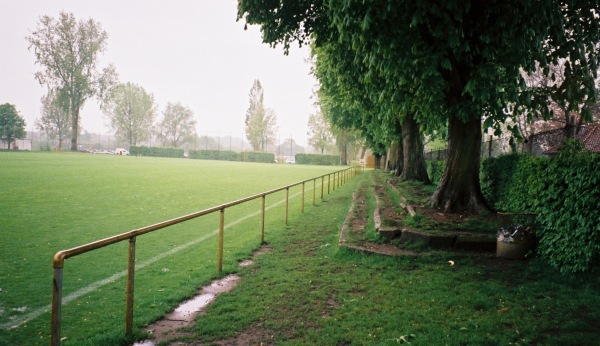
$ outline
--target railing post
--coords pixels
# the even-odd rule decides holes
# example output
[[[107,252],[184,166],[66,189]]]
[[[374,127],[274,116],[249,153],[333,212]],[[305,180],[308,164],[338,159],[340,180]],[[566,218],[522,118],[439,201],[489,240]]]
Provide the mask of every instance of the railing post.
[[[328,188],[327,192],[328,196],[330,194],[331,178],[331,174],[328,174]]]
[[[301,210],[303,214],[304,212],[305,195],[305,182],[302,182],[302,195]]]
[[[51,324],[51,338],[50,342],[51,346],[56,346],[60,345],[61,316],[62,294],[62,280],[63,268],[61,267],[59,268],[54,268],[54,272],[52,294],[52,301]]]
[[[265,219],[265,207],[266,195],[263,194],[262,196],[261,215],[261,244],[265,243],[264,242],[264,237]]]
[[[334,172],[333,175],[333,183],[332,190],[335,191],[336,187],[336,172]]]
[[[286,187],[286,194],[285,211],[285,225],[288,225],[288,217],[289,199],[289,187]]]
[[[321,179],[321,201],[323,200],[324,194],[323,196],[324,190],[324,176],[322,176]]]
[[[223,247],[224,229],[224,216],[225,208],[221,209],[220,210],[219,232],[218,237],[218,272],[222,272]]]
[[[316,179],[313,179],[313,192],[312,205],[315,206],[315,202],[316,186]]]
[[[136,237],[129,238],[128,259],[128,272],[126,294],[126,306],[125,327],[127,336],[131,336],[133,333],[133,329],[134,289],[135,263],[135,249]]]

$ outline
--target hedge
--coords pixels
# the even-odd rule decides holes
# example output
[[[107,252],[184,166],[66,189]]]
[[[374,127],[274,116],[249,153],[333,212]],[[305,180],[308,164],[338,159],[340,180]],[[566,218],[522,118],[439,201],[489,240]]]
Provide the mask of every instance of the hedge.
[[[165,157],[182,158],[184,153],[183,149],[169,148],[154,147],[138,146],[132,146],[129,151],[131,156],[140,156],[161,157]]]
[[[274,163],[275,161],[275,155],[272,153],[247,152],[246,152],[245,151],[242,155],[242,160],[246,162],[257,162],[270,163]]]
[[[324,165],[340,165],[341,160],[340,156],[332,155],[328,155],[308,154],[300,153],[295,155],[295,162],[298,164]]]
[[[202,150],[190,150],[188,157],[192,159],[224,160],[229,161],[237,161],[256,162],[271,163],[275,162],[275,157],[273,153],[264,153],[248,152],[240,153],[232,151]],[[132,146],[130,149],[130,154],[135,156],[170,157],[184,157],[184,153],[182,149],[151,147],[139,146],[141,147]]]
[[[426,167],[427,173],[430,179],[433,183],[439,183],[443,175],[446,163],[446,161],[444,160],[426,160]]]
[[[241,161],[241,154],[237,152],[229,151],[205,150],[189,150],[189,158],[194,159],[218,160],[235,161]]]
[[[581,151],[581,145],[576,142],[568,142],[563,150],[555,158],[547,159],[525,155],[510,155],[485,160],[482,165],[482,193],[497,210],[517,213],[532,212],[536,214],[538,245],[537,252],[544,260],[564,273],[571,273],[588,271],[597,266],[600,260],[600,209],[598,205],[600,198],[600,155]]]

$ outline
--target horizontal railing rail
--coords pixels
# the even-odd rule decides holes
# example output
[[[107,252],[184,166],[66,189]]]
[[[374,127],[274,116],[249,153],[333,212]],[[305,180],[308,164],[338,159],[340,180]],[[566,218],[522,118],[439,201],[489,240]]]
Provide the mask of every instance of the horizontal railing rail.
[[[54,269],[53,280],[51,316],[51,345],[60,345],[63,269],[65,259],[108,246],[125,240],[129,240],[126,297],[125,327],[126,335],[132,335],[133,329],[133,311],[135,264],[135,245],[136,237],[155,231],[193,219],[216,212],[220,212],[218,236],[217,271],[222,272],[224,224],[224,217],[225,209],[260,198],[262,199],[261,210],[261,224],[260,228],[261,244],[264,243],[265,211],[266,196],[285,190],[286,194],[285,201],[285,224],[288,225],[289,195],[289,189],[297,186],[302,185],[302,196],[301,209],[304,213],[305,193],[305,184],[312,181],[313,187],[312,205],[316,204],[316,181],[321,178],[321,186],[320,197],[323,201],[324,195],[325,176],[327,179],[327,194],[361,172],[363,168],[359,166],[355,166],[316,177],[250,196],[175,218],[92,242],[79,246],[57,252],[52,260]]]

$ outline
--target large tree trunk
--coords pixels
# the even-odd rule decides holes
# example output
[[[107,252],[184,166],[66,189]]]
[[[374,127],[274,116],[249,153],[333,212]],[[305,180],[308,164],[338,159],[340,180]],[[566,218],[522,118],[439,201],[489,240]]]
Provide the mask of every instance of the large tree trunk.
[[[450,117],[448,129],[448,159],[442,180],[431,198],[432,207],[441,209],[445,212],[460,213],[465,212],[478,214],[491,211],[481,192],[479,179],[480,157],[482,135],[480,118],[474,118],[465,123],[454,117]]]
[[[77,140],[78,136],[79,122],[79,108],[72,106],[72,126],[71,147],[71,151],[77,151],[78,149]]]
[[[398,176],[401,174],[403,165],[403,156],[402,141],[393,141],[390,145],[388,152],[388,160],[389,164],[388,169],[393,170],[395,175]]]
[[[429,184],[431,183],[427,173],[424,155],[423,154],[423,142],[418,124],[411,113],[405,117],[402,125],[403,155],[403,168],[400,177],[405,180],[414,180]]]
[[[361,148],[361,150],[360,159],[364,159],[365,158],[366,150],[367,152],[367,148],[364,144]]]
[[[343,129],[342,136],[342,144],[340,149],[341,151],[341,165],[346,165],[348,164],[347,155],[347,130],[345,129]]]
[[[376,154],[374,154],[374,169],[380,169],[381,157],[383,156]]]

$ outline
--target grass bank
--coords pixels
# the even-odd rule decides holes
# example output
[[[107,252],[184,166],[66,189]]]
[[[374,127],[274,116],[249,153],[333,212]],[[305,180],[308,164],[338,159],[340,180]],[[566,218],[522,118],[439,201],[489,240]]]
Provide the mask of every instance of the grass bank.
[[[255,266],[238,270],[242,280],[234,291],[221,295],[196,322],[196,337],[185,340],[191,343],[306,345],[394,345],[408,343],[415,345],[596,345],[600,328],[600,281],[597,276],[565,276],[535,261],[513,261],[497,259],[493,255],[471,256],[458,253],[438,252],[418,257],[389,257],[356,252],[337,246],[340,229],[351,202],[352,191],[359,184],[371,185],[370,175],[364,174],[308,212],[306,216],[295,220],[282,232],[269,239],[270,252],[257,257]]]

